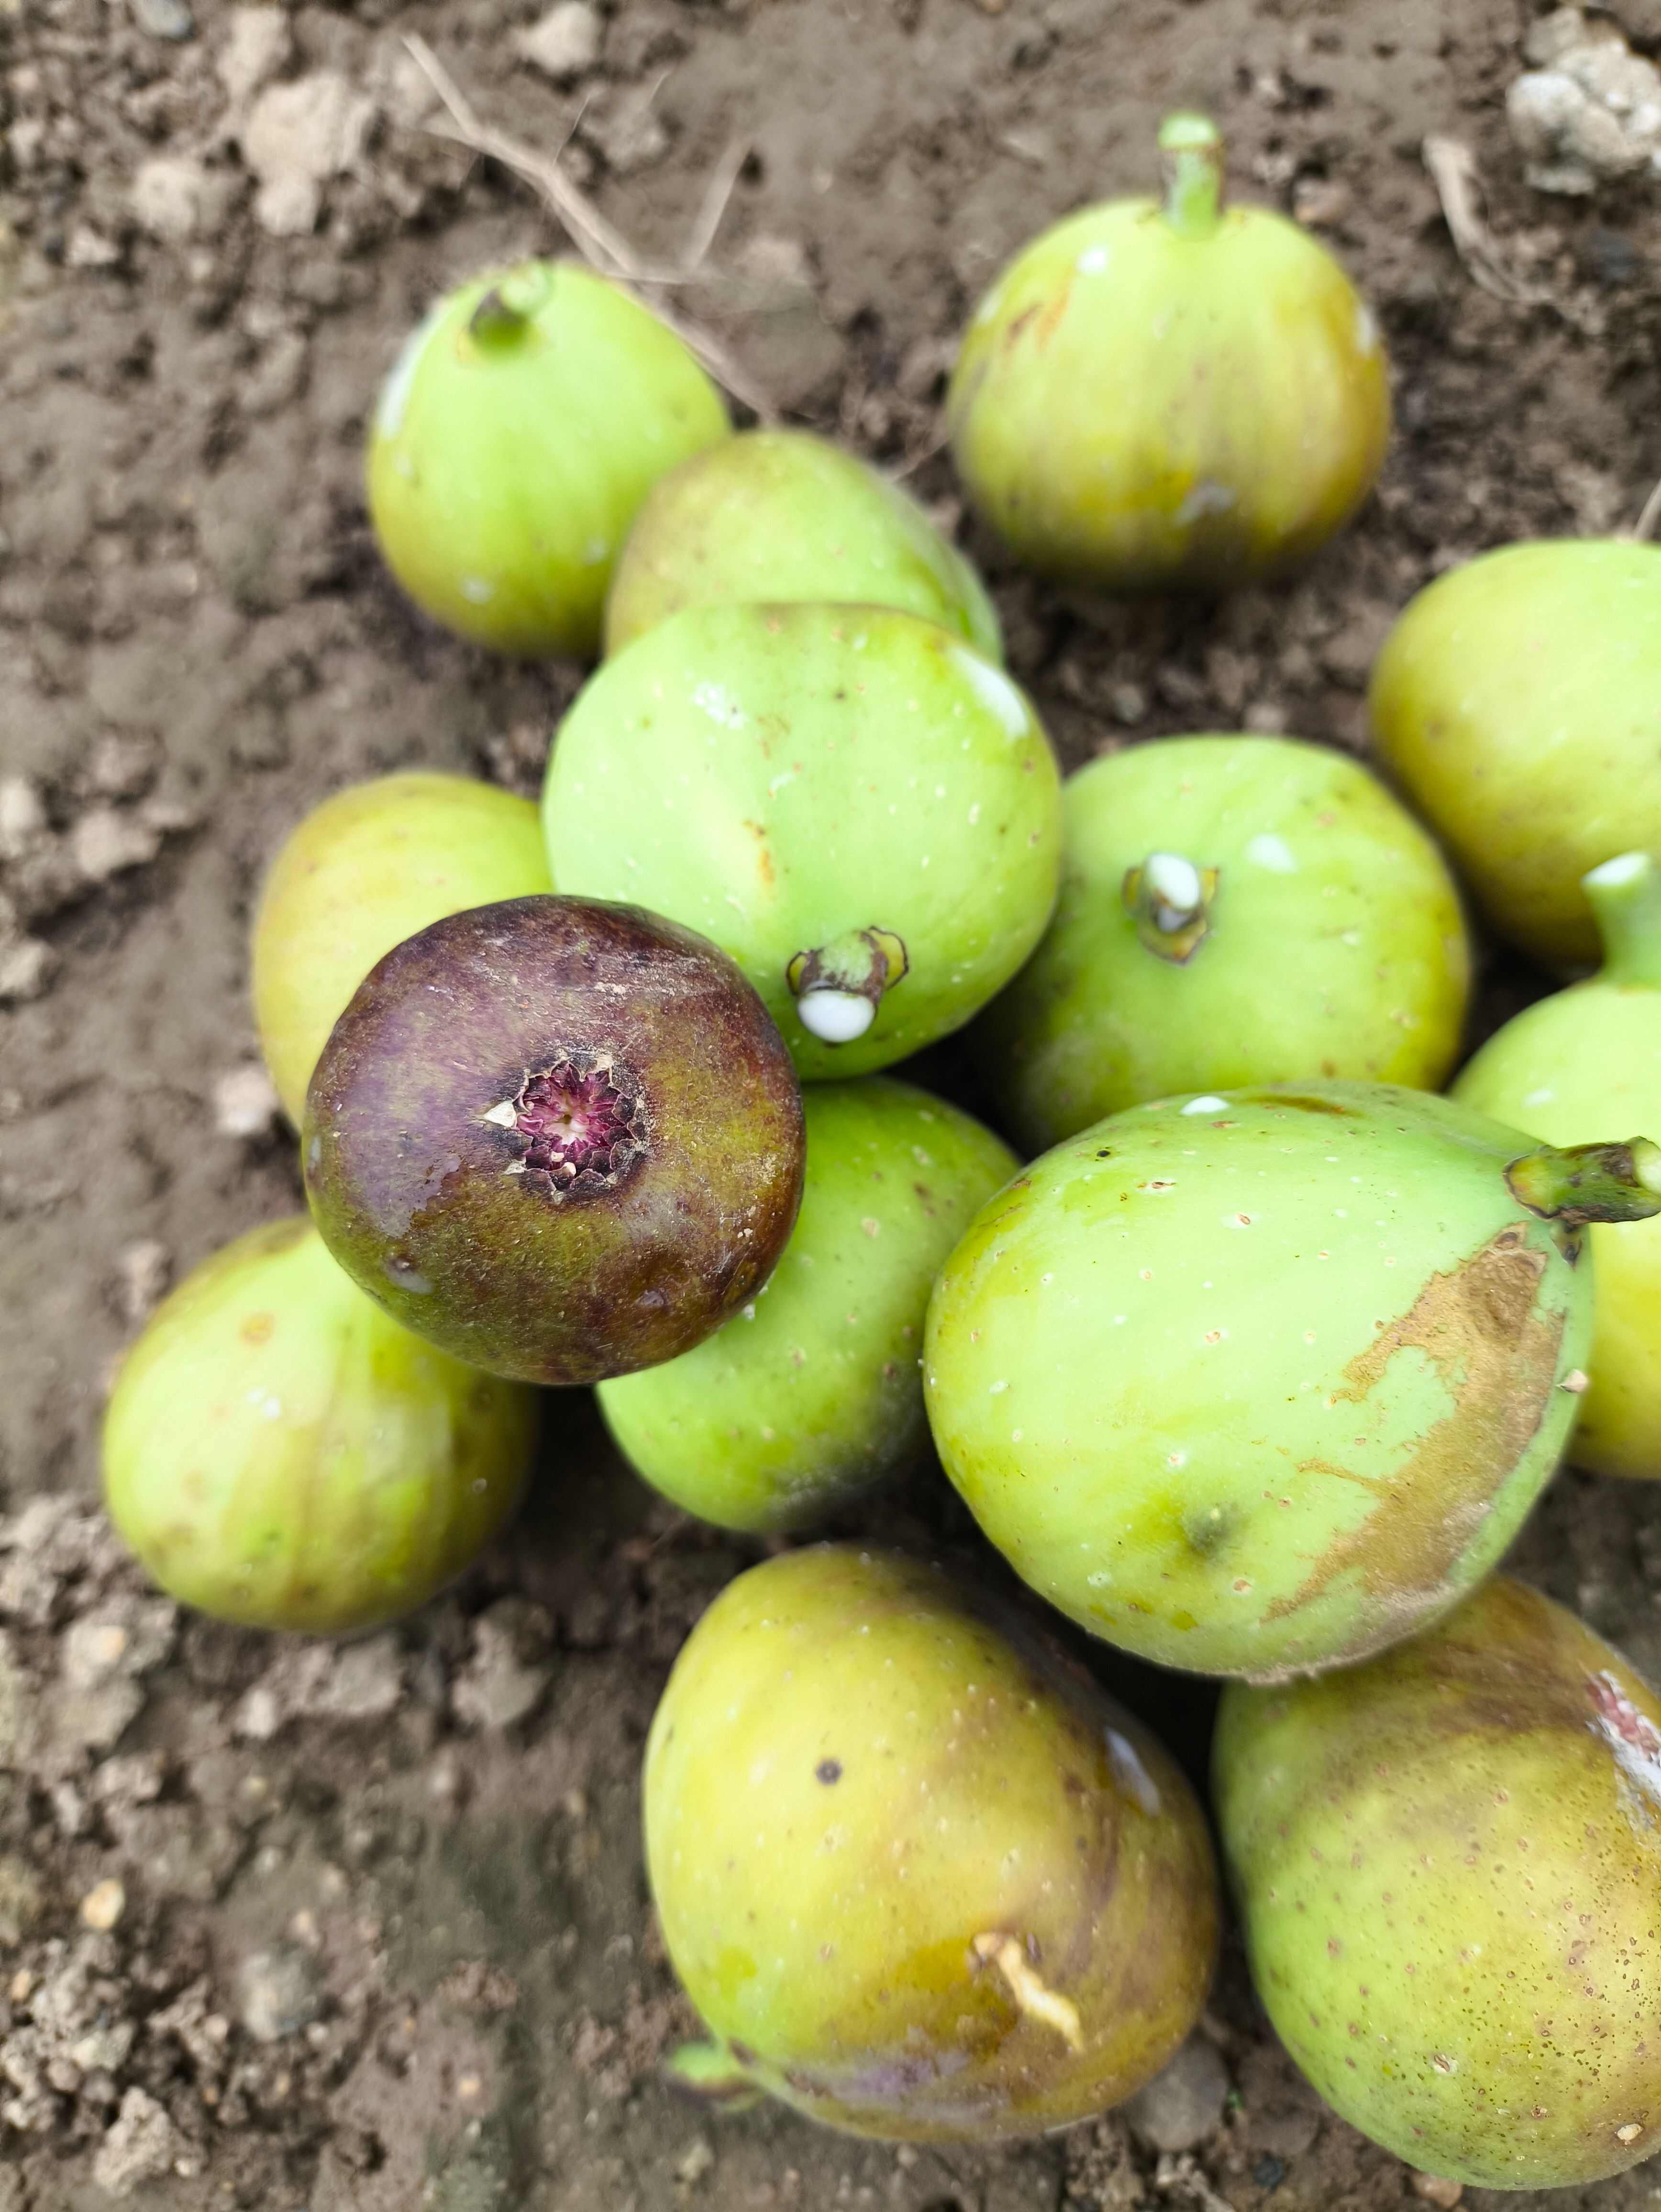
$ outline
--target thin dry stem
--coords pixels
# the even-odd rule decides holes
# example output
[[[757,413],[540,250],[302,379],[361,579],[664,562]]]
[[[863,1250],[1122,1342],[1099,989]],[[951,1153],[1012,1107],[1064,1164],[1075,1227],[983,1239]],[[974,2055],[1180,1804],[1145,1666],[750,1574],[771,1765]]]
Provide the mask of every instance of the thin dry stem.
[[[1658,483],[1648,497],[1630,533],[1636,541],[1644,542],[1651,540],[1661,526],[1661,483]]]
[[[750,148],[748,140],[736,137],[729,142],[710,176],[702,204],[689,235],[683,258],[683,275],[690,277],[701,269],[713,246]]]
[[[1444,217],[1457,252],[1474,281],[1491,295],[1516,306],[1560,305],[1552,289],[1524,278],[1507,264],[1504,247],[1488,225],[1479,209],[1480,185],[1474,152],[1467,143],[1451,137],[1432,136],[1424,141],[1421,155],[1438,191]]]

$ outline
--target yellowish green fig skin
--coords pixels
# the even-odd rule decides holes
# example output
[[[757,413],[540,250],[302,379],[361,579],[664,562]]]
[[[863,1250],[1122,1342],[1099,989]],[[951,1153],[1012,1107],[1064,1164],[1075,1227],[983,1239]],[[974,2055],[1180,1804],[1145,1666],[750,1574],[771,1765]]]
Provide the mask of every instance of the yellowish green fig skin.
[[[1586,1141],[1599,1127],[1661,1128],[1661,871],[1651,855],[1630,853],[1590,872],[1584,884],[1603,937],[1607,957],[1600,974],[1524,1011],[1484,1046],[1461,1073],[1453,1094],[1470,1105],[1555,1146]],[[1587,1232],[1595,1264],[1594,1328],[1585,1393],[1567,1455],[1575,1465],[1600,1474],[1661,1478],[1661,1220],[1617,1227],[1595,1225]]]
[[[310,1078],[333,1024],[368,971],[385,953],[435,920],[465,908],[552,890],[538,816],[531,802],[475,779],[429,772],[405,772],[374,779],[338,791],[308,814],[282,846],[265,881],[252,933],[252,995],[261,1048],[284,1109],[298,1127]]]
[[[682,465],[654,486],[624,547],[605,607],[605,652],[613,655],[648,629],[688,605],[728,600],[864,603],[897,607],[943,624],[993,661],[1002,660],[1001,633],[995,608],[974,568],[905,492],[861,461],[810,432],[760,429],[739,434]]]
[[[974,505],[1021,562],[1059,580],[1111,592],[1231,589],[1294,569],[1348,521],[1364,501],[1382,465],[1391,423],[1388,370],[1375,319],[1332,256],[1299,227],[1261,206],[1220,208],[1221,147],[1211,125],[1194,118],[1193,143],[1165,149],[1173,173],[1170,198],[1111,202],[1071,216],[1026,246],[982,301],[963,342],[948,394],[947,421],[957,466]]]
[[[538,1425],[534,1393],[464,1366],[397,1325],[344,1274],[302,1216],[252,1230],[199,1266],[161,1306],[125,1359],[104,1420],[103,1478],[110,1518],[154,1579],[174,1598],[217,1618],[246,1626],[337,1634],[365,1630],[414,1611],[469,1566],[514,1510],[526,1475]]]
[[[621,545],[651,487],[668,469],[731,434],[725,403],[681,339],[618,287],[575,265],[532,261],[472,281],[442,300],[409,340],[380,396],[367,453],[367,493],[374,533],[394,577],[419,607],[459,635],[508,655],[593,657],[599,647],[604,601]]]
[[[1493,1568],[1559,1460],[1574,1414],[1570,1378],[1585,1365],[1591,1337],[1591,1277],[1574,1232],[1514,1196],[1506,1175],[1529,1140],[1463,1105],[1393,1086],[1323,1084],[1160,1101],[1105,1120],[1036,1162],[986,1207],[943,1271],[928,1314],[924,1374],[929,1419],[944,1466],[984,1531],[1033,1589],[1094,1633],[1160,1664],[1267,1680],[1355,1662],[1436,1619]]]
[[[1060,780],[1048,740],[1028,701],[1002,671],[939,625],[891,608],[727,603],[689,608],[647,632],[591,678],[559,729],[544,790],[545,829],[556,886],[593,898],[636,898],[709,938],[740,965],[778,1024],[804,1080],[874,1073],[960,1026],[1019,968],[1038,941],[1055,903],[1061,859]]]
[[[1317,1078],[1386,1082],[1436,1090],[1457,1056],[1469,987],[1470,951],[1457,889],[1433,842],[1366,770],[1331,748],[1280,737],[1199,735],[1136,746],[1082,768],[1063,785],[1064,862],[1057,913],[1036,954],[977,1024],[977,1059],[1011,1127],[1031,1152],[1056,1144],[1106,1115],[1176,1092]],[[1139,879],[1171,857],[1185,864],[1198,896],[1187,903],[1137,899]]]
[[[1176,2050],[1203,2004],[1215,1957],[1219,1917],[1215,1875],[1203,1819],[1177,1766],[1137,1723],[1027,1631],[1000,1622],[935,1570],[892,1555],[828,1546],[782,1555],[732,1583],[699,1622],[677,1662],[647,1742],[644,1777],[646,1847],[653,1892],[672,1961],[720,2049],[677,2068],[687,2082],[748,2084],[826,2124],[863,2136],[942,2142],[1029,2135],[1092,2115],[1133,2094]]]
[[[1628,540],[1531,542],[1488,553],[1438,580],[1412,602],[1388,637],[1374,669],[1369,701],[1374,745],[1382,764],[1442,841],[1494,929],[1548,963],[1564,969],[1591,966],[1599,955],[1597,929],[1581,882],[1587,871],[1634,848],[1661,852],[1661,547]]]
[[[1227,1689],[1215,1739],[1214,1798],[1258,1993],[1292,2057],[1342,2118],[1415,2167],[1484,2189],[1535,2190],[1589,2184],[1631,2168],[1661,2146],[1661,2042],[1654,1997],[1661,1976],[1661,1700],[1615,1650],[1558,1605],[1503,1577],[1491,1583],[1439,1626],[1360,1669],[1279,1690]]]
[[[913,1086],[881,1078],[811,1087],[805,1097],[806,1159],[801,1211],[780,1262],[757,1295],[712,1336],[678,1359],[599,1386],[599,1403],[616,1441],[644,1478],[686,1511],[727,1528],[769,1534],[807,1526],[916,1458],[928,1437],[920,1372],[923,1318],[935,1275],[977,1212],[1019,1165],[1007,1146],[969,1115]]]

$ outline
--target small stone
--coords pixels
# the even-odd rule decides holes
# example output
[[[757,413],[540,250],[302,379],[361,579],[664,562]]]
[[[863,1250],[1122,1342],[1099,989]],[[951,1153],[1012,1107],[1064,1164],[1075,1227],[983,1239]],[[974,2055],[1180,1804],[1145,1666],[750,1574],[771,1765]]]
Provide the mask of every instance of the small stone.
[[[122,259],[122,250],[119,245],[84,224],[77,224],[71,230],[64,249],[64,264],[73,270],[96,270],[114,267]]]
[[[161,835],[156,829],[106,804],[93,807],[79,818],[70,834],[70,852],[75,863],[84,878],[98,884],[118,873],[149,864],[161,849]]]
[[[288,14],[277,6],[252,5],[232,9],[225,40],[216,59],[216,70],[231,102],[240,107],[287,64],[291,49],[291,33]]]
[[[157,156],[143,162],[134,175],[129,199],[135,219],[149,235],[174,243],[192,238],[201,227],[209,188],[206,173],[200,163],[186,157]]]
[[[456,1680],[451,1693],[452,1710],[465,1727],[504,1729],[528,1717],[540,1703],[551,1679],[551,1668],[538,1659],[548,1641],[548,1624],[540,1609],[521,1600],[504,1598],[476,1621],[474,1654]]]
[[[40,1881],[27,1862],[11,1853],[0,1854],[0,1944],[11,1948],[18,1946],[37,1924],[44,1910],[45,1899]]]
[[[131,800],[142,797],[154,784],[162,757],[159,744],[150,736],[110,732],[100,738],[91,750],[81,781],[89,795],[113,800]]]
[[[15,775],[0,777],[0,863],[21,859],[49,830],[48,817],[38,787],[26,776]]]
[[[592,70],[599,61],[603,32],[603,21],[597,9],[583,0],[563,0],[532,26],[517,33],[513,42],[517,52],[532,66],[557,82],[564,83]]]
[[[332,1673],[315,1696],[309,1711],[319,1716],[357,1721],[381,1717],[395,1710],[403,1695],[403,1660],[397,1634],[390,1632],[345,1645],[335,1656]]]
[[[1192,2150],[1205,2142],[1219,2127],[1231,2084],[1227,2069],[1214,2045],[1198,2033],[1190,2036],[1167,2066],[1122,2107],[1123,2116],[1138,2137],[1158,2152],[1177,2153]]]
[[[149,36],[171,41],[186,41],[195,33],[194,16],[185,0],[130,0],[131,12],[137,27]]]
[[[1415,2171],[1411,2176],[1410,2191],[1415,2197],[1445,2209],[1445,2212],[1451,2212],[1463,2202],[1463,2189],[1462,2184]]]
[[[28,1002],[40,999],[49,988],[60,963],[55,949],[43,940],[26,936],[0,943],[0,1004]]]
[[[112,2197],[125,2199],[142,2184],[171,2172],[185,2146],[163,2106],[136,2086],[124,2094],[118,2118],[103,2137],[93,2160],[92,2175],[94,2184]]]
[[[1340,224],[1349,212],[1353,198],[1348,185],[1341,179],[1309,177],[1298,179],[1293,192],[1293,210],[1295,219],[1306,228],[1329,228]]]
[[[167,1292],[172,1272],[172,1258],[167,1248],[158,1240],[139,1239],[124,1248],[115,1260],[115,1304],[123,1321],[132,1329],[140,1328]]]
[[[699,2136],[695,2138],[675,2164],[676,2179],[685,2187],[694,2187],[716,2163],[714,2147],[706,2136]]]
[[[308,1952],[299,1945],[286,1942],[252,1954],[244,1960],[236,1977],[238,2017],[247,2033],[259,2043],[272,2043],[299,2032],[317,2018],[322,2005],[316,1964]]]
[[[314,228],[326,182],[358,161],[374,117],[374,105],[336,71],[322,70],[293,82],[270,85],[260,94],[238,133],[243,154],[259,185],[253,209],[259,225],[271,235],[302,235]]]
[[[649,80],[586,113],[581,128],[583,139],[599,153],[612,173],[621,178],[642,171],[661,161],[670,149],[669,133],[653,106],[659,86]]]
[[[83,1924],[94,1932],[108,1933],[119,1923],[125,1911],[126,1893],[123,1882],[112,1876],[100,1882],[82,1899],[79,1915]]]
[[[212,1096],[214,1125],[220,1136],[250,1141],[267,1136],[275,1126],[281,1109],[279,1097],[264,1066],[259,1063],[250,1063],[222,1074],[215,1082]]]

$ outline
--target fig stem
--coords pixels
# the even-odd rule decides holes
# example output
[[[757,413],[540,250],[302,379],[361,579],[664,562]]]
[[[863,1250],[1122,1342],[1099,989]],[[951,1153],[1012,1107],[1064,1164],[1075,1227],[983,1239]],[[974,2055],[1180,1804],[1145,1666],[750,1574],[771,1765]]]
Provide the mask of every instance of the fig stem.
[[[1165,177],[1164,215],[1167,222],[1179,236],[1196,243],[1211,236],[1220,222],[1224,185],[1225,151],[1221,133],[1209,118],[1194,112],[1179,112],[1165,118],[1158,136]]]
[[[1177,964],[1187,963],[1208,930],[1210,910],[1220,878],[1215,869],[1202,869],[1183,855],[1154,852],[1139,866],[1127,870],[1122,886],[1123,902],[1145,947],[1160,957]]]
[[[1653,538],[1661,522],[1661,482],[1658,482],[1651,492],[1630,533],[1634,542],[1647,542]]]
[[[552,287],[548,269],[534,263],[506,273],[488,289],[473,311],[467,327],[475,342],[487,347],[513,343],[523,335],[537,312],[545,304]]]
[[[1582,886],[1593,908],[1605,952],[1603,978],[1619,984],[1661,988],[1661,870],[1649,854],[1634,851],[1600,865],[1582,878]]]
[[[786,981],[797,1005],[798,1018],[812,1036],[832,1046],[852,1042],[871,1027],[885,992],[906,975],[910,963],[904,941],[887,929],[873,926],[844,933],[819,947],[797,953],[787,966]]]
[[[1661,1214],[1661,1146],[1641,1136],[1623,1143],[1590,1144],[1560,1149],[1545,1146],[1512,1162],[1506,1170],[1506,1181],[1513,1195],[1531,1212],[1573,1229],[1591,1223],[1631,1223]]]
[[[689,2042],[678,2046],[663,2062],[662,2069],[667,2086],[709,2106],[733,2112],[744,2112],[760,2101],[762,2093],[724,2043],[713,2039]]]

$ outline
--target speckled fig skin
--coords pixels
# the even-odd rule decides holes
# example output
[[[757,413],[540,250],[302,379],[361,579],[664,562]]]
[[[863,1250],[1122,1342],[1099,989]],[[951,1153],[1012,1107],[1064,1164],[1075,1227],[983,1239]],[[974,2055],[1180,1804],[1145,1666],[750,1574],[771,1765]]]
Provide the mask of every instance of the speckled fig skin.
[[[848,602],[891,605],[942,623],[995,662],[1001,659],[1001,635],[995,607],[972,567],[903,489],[828,441],[800,430],[761,429],[739,434],[681,465],[654,486],[624,545],[605,608],[605,651],[614,654],[642,632],[687,605],[724,600]]]
[[[976,1025],[977,1055],[1001,1116],[1031,1152],[1056,1144],[1109,1113],[1177,1092],[1322,1078],[1440,1087],[1457,1056],[1469,982],[1470,951],[1457,889],[1433,842],[1372,775],[1332,748],[1281,737],[1199,735],[1139,745],[1087,764],[1062,787],[1066,854],[1057,912],[1037,953]],[[1165,927],[1135,898],[1133,882],[1161,854],[1184,860],[1201,880],[1200,911],[1159,909]]]
[[[1598,957],[1597,933],[1581,881],[1590,869],[1634,848],[1661,853],[1661,547],[1628,540],[1524,543],[1486,554],[1440,578],[1414,599],[1386,640],[1371,678],[1370,712],[1376,757],[1440,838],[1494,929],[1542,960],[1564,969],[1591,965]]]
[[[704,1614],[678,1658],[648,1738],[644,1784],[648,1866],[666,1947],[688,1993],[721,2047],[682,2076],[767,2091],[817,2120],[862,2136],[943,2142],[1030,2135],[1096,2113],[1131,2094],[1171,2056],[1196,2017],[1211,1978],[1219,1929],[1216,1880],[1205,1825],[1185,1781],[1160,1747],[1077,1669],[930,1568],[891,1555],[823,1547],[785,1554],[739,1577]]]
[[[784,1046],[758,1000],[729,960],[691,932],[636,908],[551,896],[511,901],[443,919],[393,950],[369,974],[332,1033],[308,1092],[303,1143],[307,1194],[321,1232],[341,1266],[399,1319],[455,1356],[494,1373],[548,1383],[589,1382],[684,1352],[759,1290],[788,1237],[800,1195],[803,1149],[800,1094]],[[565,1111],[577,1114],[578,1150],[559,1125]]]
[[[924,1315],[935,1274],[976,1212],[1019,1164],[1006,1146],[967,1115],[913,1086],[879,1078],[810,1087],[806,1096],[806,1164],[801,1212],[782,1259],[763,1290],[709,1338],[677,1360],[599,1385],[599,1402],[614,1437],[642,1476],[686,1510],[729,1528],[767,1534],[806,1527],[915,1458],[928,1439],[919,1370]]]
[[[472,280],[441,300],[406,343],[378,399],[366,457],[367,497],[376,538],[393,576],[418,606],[459,635],[508,655],[591,657],[599,648],[604,600],[621,544],[654,482],[679,462],[731,434],[723,400],[682,340],[621,289],[578,265],[531,261]]]
[[[160,1307],[125,1357],[105,1417],[102,1447],[104,1490],[112,1521],[159,1585],[184,1603],[240,1626],[333,1635],[366,1630],[417,1608],[469,1565],[515,1508],[526,1474],[537,1428],[535,1393],[464,1366],[400,1328],[344,1274],[304,1216],[253,1229],[196,1268]]]
[[[1386,451],[1391,419],[1388,372],[1375,320],[1333,257],[1299,227],[1262,206],[1219,207],[1222,149],[1203,118],[1171,118],[1191,125],[1189,145],[1166,150],[1175,173],[1165,206],[1150,198],[1118,201],[1075,212],[1025,246],[984,297],[965,334],[947,397],[947,422],[958,468],[975,507],[1023,562],[1061,581],[1112,592],[1234,589],[1296,568],[1351,518],[1371,489]]]
[[[278,851],[263,885],[252,939],[252,995],[262,1051],[285,1110],[298,1127],[310,1076],[335,1020],[374,963],[397,944],[445,915],[508,898],[552,891],[539,820],[531,802],[476,779],[429,772],[403,772],[350,786],[322,802],[297,825]]]
[[[1591,2183],[1631,2168],[1661,2147],[1661,2045],[1654,1996],[1661,1977],[1661,1701],[1615,1651],[1565,1610],[1515,1582],[1497,1578],[1439,1627],[1360,1668],[1287,1689],[1226,1692],[1216,1737],[1214,1800],[1258,1991],[1288,2052],[1341,2116],[1415,2167],[1484,2189],[1540,2190]]]
[[[987,1534],[1033,1589],[1098,1636],[1166,1666],[1265,1680],[1353,1662],[1433,1621],[1493,1568],[1562,1454],[1590,1341],[1592,1279],[1575,1234],[1514,1196],[1506,1176],[1529,1140],[1463,1106],[1397,1087],[1325,1084],[1158,1102],[1105,1120],[1037,1160],[984,1209],[941,1273],[928,1315],[924,1379],[930,1420],[945,1468]]]
[[[1030,702],[1002,671],[938,624],[887,607],[724,603],[691,607],[650,629],[595,674],[561,725],[544,787],[545,830],[557,889],[596,898],[636,897],[710,938],[741,965],[776,1018],[805,1081],[874,1073],[962,1025],[1018,969],[1038,941],[1054,906],[1061,857],[1060,779],[1048,741]],[[860,1018],[837,1038],[819,1014],[827,1003]]]

